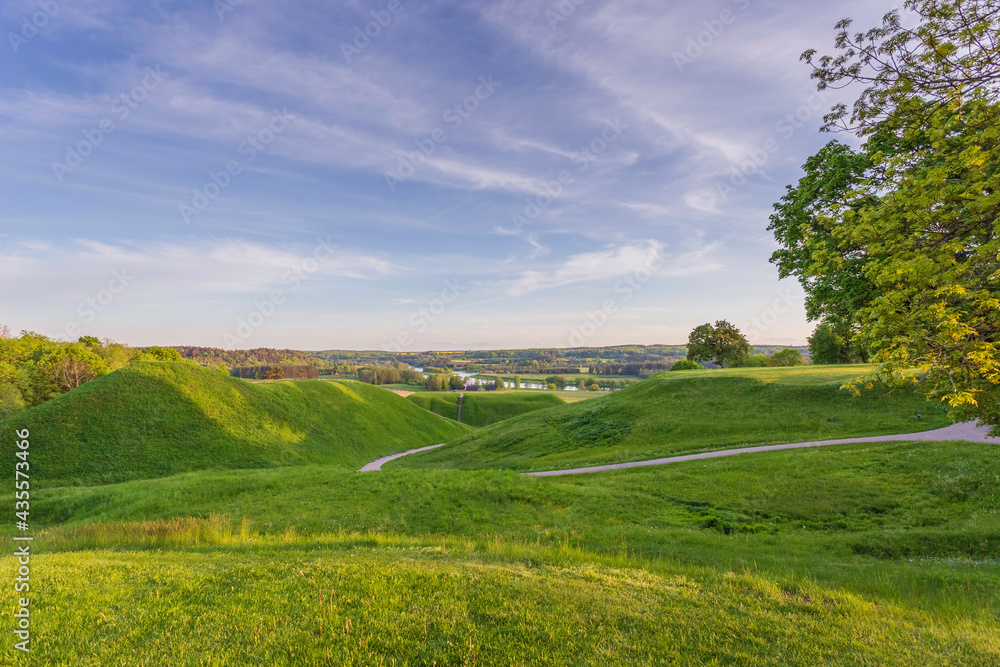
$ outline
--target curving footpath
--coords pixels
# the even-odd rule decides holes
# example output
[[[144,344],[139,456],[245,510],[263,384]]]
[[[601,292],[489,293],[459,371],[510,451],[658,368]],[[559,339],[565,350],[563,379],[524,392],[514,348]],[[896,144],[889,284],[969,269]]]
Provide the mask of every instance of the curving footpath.
[[[381,471],[382,465],[390,461],[412,454],[439,448],[445,443],[428,446],[381,457],[367,464],[358,470],[364,472]]]
[[[917,433],[853,438],[750,447],[707,452],[649,460],[562,470],[522,473],[527,476],[542,477],[590,473],[658,465],[678,462],[731,456],[741,454],[836,445],[896,441],[965,441],[1000,444],[1000,439],[988,435],[991,427],[979,426],[974,422],[964,422],[939,429]],[[360,471],[380,471],[383,463],[411,454],[444,446],[440,444],[411,450],[380,458],[364,466]]]

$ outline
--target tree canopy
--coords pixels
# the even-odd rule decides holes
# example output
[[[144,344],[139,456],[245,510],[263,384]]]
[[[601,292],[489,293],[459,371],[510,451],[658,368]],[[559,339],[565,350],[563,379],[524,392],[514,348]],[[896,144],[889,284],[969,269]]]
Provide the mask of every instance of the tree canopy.
[[[851,111],[839,104],[827,117],[826,130],[851,130],[866,142],[857,153],[834,141],[806,163],[805,175],[777,206],[771,228],[782,247],[774,256],[782,275],[797,275],[809,294],[810,316],[829,320],[830,329],[816,332],[810,344],[834,350],[838,336],[869,353],[880,365],[877,376],[891,382],[919,382],[924,391],[993,424],[1000,423],[997,398],[1000,381],[1000,141],[1000,60],[997,37],[1000,26],[1000,6],[979,0],[908,0],[904,7],[918,18],[918,27],[904,28],[897,11],[886,16],[881,27],[851,35],[846,20],[837,25],[836,55],[817,58],[812,50],[802,55],[813,67],[820,88],[864,85]]]
[[[687,359],[695,362],[699,362],[712,360],[716,365],[723,367],[741,366],[753,351],[752,347],[736,326],[725,320],[718,320],[714,325],[706,323],[695,328],[690,335],[687,350]]]

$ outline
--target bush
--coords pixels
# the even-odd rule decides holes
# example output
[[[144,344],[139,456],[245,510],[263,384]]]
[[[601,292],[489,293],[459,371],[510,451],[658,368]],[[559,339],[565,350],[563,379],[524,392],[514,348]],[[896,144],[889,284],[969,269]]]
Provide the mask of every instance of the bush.
[[[787,348],[778,352],[771,356],[767,364],[769,366],[777,367],[796,366],[806,363],[799,351],[793,348]]]
[[[703,369],[703,366],[693,361],[686,359],[681,359],[672,365],[669,370],[672,371],[695,370]]]

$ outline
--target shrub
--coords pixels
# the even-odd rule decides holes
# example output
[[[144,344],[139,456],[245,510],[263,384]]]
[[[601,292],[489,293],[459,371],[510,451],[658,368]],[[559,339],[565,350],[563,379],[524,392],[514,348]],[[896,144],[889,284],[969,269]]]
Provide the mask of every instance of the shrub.
[[[686,359],[681,359],[672,365],[669,370],[671,371],[698,370],[704,367],[696,362]]]
[[[806,363],[799,351],[793,348],[787,348],[772,355],[767,365],[776,367],[800,365]]]

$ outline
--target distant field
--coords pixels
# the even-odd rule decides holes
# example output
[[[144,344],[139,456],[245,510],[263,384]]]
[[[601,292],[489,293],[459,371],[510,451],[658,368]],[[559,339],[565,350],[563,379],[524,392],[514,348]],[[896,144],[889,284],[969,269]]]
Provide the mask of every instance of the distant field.
[[[872,368],[853,366],[801,367],[667,372],[624,390],[605,394],[600,401],[579,403],[562,409],[528,414],[479,430],[434,451],[408,457],[395,463],[399,467],[501,468],[519,470],[543,470],[640,460],[701,451],[763,444],[922,431],[950,424],[941,406],[913,393],[873,388],[857,399],[840,389],[841,384]]]
[[[548,392],[511,391],[494,392],[465,392],[462,406],[462,423],[475,427],[481,427],[533,411],[551,407],[565,405],[564,401]],[[427,392],[410,396],[406,399],[423,408],[449,419],[456,419],[460,394],[451,392]]]
[[[993,447],[966,443],[895,443],[780,452],[570,478],[531,479],[508,472],[432,470],[361,474],[320,466],[248,471],[204,471],[162,479],[89,488],[47,489],[39,493],[35,508],[39,525],[65,524],[40,535],[36,617],[37,659],[45,663],[154,664],[168,654],[174,662],[220,664],[392,664],[565,664],[938,665],[1000,665],[1000,586],[1000,464]],[[17,559],[0,556],[0,576],[12,578]],[[0,606],[11,609],[14,592],[4,586]]]
[[[27,427],[35,444],[30,467],[43,471],[34,485],[91,484],[165,476],[193,470],[217,468],[259,468],[313,463],[345,465],[352,469],[384,454],[450,440],[470,429],[432,414],[391,393],[362,383],[309,380],[252,383],[186,362],[138,362],[0,423],[3,434]],[[13,461],[13,438],[4,438],[1,452]]]

